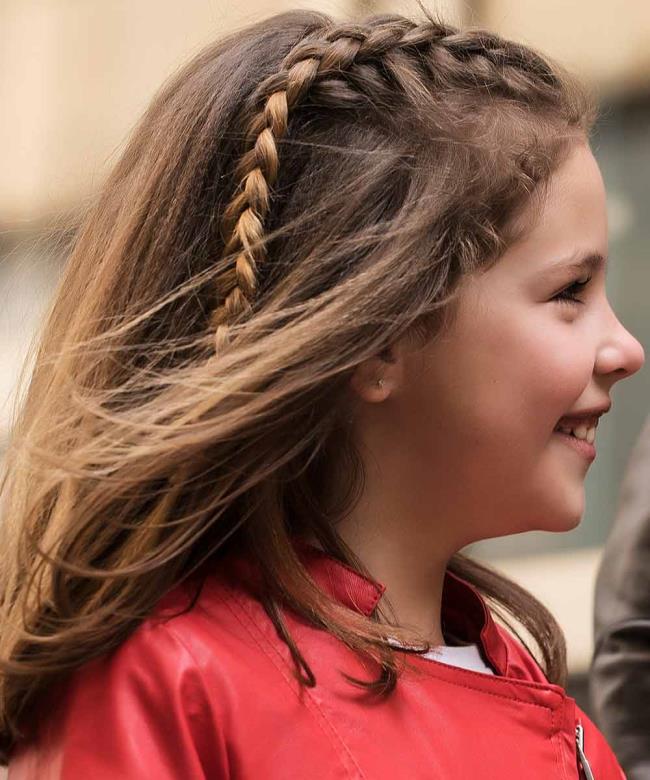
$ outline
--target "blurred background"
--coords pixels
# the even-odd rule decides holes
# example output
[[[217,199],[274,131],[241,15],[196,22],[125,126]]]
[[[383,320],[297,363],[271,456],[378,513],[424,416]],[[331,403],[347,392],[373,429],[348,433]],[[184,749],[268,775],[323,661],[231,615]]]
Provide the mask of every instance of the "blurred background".
[[[310,7],[336,15],[399,12],[418,16],[417,2],[359,2],[255,1],[238,4],[214,0],[4,0],[0,5],[0,394],[0,458],[6,439],[17,378],[23,358],[64,262],[61,246],[72,217],[95,191],[118,156],[129,132],[162,81],[202,46],[227,31],[276,12],[297,7]],[[596,89],[603,110],[592,143],[608,189],[611,257],[607,283],[611,303],[624,323],[650,351],[650,319],[647,308],[650,268],[645,256],[650,245],[650,142],[650,4],[645,0],[624,0],[615,6],[610,0],[450,0],[425,4],[455,24],[483,26],[541,49],[577,72]],[[579,528],[569,534],[530,533],[473,546],[472,553],[493,563],[534,592],[558,617],[568,637],[572,692],[587,709],[585,681],[592,650],[592,603],[595,574],[603,544],[616,511],[620,482],[629,454],[650,407],[650,373],[645,369],[613,391],[613,409],[601,422],[598,435],[599,454],[587,477],[587,511]]]

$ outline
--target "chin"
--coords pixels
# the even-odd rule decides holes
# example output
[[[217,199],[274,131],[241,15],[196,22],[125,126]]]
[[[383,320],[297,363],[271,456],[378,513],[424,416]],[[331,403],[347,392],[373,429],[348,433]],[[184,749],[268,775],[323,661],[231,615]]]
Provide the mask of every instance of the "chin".
[[[561,518],[555,518],[550,522],[540,525],[536,530],[559,533],[571,531],[578,527],[582,519],[582,513],[581,515]]]
[[[521,518],[519,522],[514,523],[509,527],[502,528],[500,535],[505,535],[539,531],[555,533],[560,533],[572,531],[579,526],[583,518],[585,510],[585,501],[584,490],[580,490],[572,495],[565,495],[562,501],[544,502],[537,501],[527,502],[528,506],[535,506],[535,512],[518,509],[509,514],[511,519],[515,517]]]
[[[565,533],[574,530],[580,523],[582,519],[582,513],[578,514],[566,514],[560,515],[555,508],[554,512],[549,511],[544,517],[528,517],[524,522],[509,526],[503,526],[489,535],[477,537],[468,542],[469,544],[489,538],[497,538],[504,537],[536,531],[555,533]]]
[[[584,515],[584,500],[578,502],[572,507],[568,505],[561,507],[549,507],[548,511],[543,518],[539,518],[539,524],[534,528],[536,530],[560,533],[573,530],[579,526]]]
[[[535,498],[531,497],[529,506],[535,507],[535,512],[527,517],[535,526],[529,530],[535,530],[559,533],[573,530],[579,526],[584,516],[586,505],[584,483],[564,484],[556,482],[551,485],[547,482],[543,489],[535,489]]]
[[[535,531],[555,533],[565,533],[573,530],[579,526],[583,518],[585,510],[585,499],[584,488],[561,496],[552,496],[556,500],[549,501],[548,491],[544,491],[544,501],[540,500],[540,491],[527,495],[514,505],[499,507],[498,515],[490,520],[483,518],[481,534],[467,544],[480,539],[496,538]],[[535,507],[533,512],[529,507]]]

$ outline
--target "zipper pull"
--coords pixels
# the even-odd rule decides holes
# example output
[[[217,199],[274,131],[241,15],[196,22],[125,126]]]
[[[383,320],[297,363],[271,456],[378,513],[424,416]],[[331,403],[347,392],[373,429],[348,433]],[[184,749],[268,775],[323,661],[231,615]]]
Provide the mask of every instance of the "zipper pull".
[[[578,722],[575,728],[577,753],[580,765],[584,773],[586,780],[595,780],[594,776],[584,751],[584,730],[581,722]]]

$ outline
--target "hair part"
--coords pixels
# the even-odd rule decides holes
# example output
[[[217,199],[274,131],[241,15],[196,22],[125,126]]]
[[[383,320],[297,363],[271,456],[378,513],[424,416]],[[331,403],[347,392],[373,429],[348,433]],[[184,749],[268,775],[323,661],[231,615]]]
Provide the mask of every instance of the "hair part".
[[[1,485],[0,642],[0,755],[5,762],[52,682],[123,641],[149,613],[162,594],[210,560],[213,567],[231,550],[243,550],[255,559],[266,582],[263,605],[291,651],[300,680],[312,686],[315,678],[287,630],[282,611],[290,608],[378,665],[376,679],[352,681],[384,695],[393,690],[400,670],[387,633],[409,644],[419,644],[379,609],[370,619],[344,608],[321,592],[300,563],[291,540],[309,533],[334,557],[368,574],[336,532],[336,521],[352,507],[363,490],[363,467],[350,432],[348,381],[356,366],[407,332],[421,339],[434,338],[453,315],[454,294],[463,275],[488,268],[527,227],[516,219],[536,201],[577,138],[587,137],[595,116],[595,101],[565,70],[533,50],[483,30],[459,30],[429,16],[419,23],[392,14],[344,24],[322,14],[298,11],[268,18],[207,47],[162,88],[138,125],[124,153],[82,222],[39,340],[29,387],[12,432]],[[456,554],[448,568],[475,585],[496,609],[524,625],[535,640],[548,679],[563,685],[567,670],[562,634],[550,613],[527,592],[475,561]]]

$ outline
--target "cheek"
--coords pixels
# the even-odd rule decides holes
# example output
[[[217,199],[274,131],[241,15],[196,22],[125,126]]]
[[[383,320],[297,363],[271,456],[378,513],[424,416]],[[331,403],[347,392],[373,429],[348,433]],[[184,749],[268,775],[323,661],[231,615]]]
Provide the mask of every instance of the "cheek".
[[[577,322],[569,320],[552,307],[560,304],[514,307],[477,322],[465,335],[464,342],[468,346],[461,370],[468,388],[475,397],[474,414],[483,417],[483,423],[500,427],[502,431],[520,431],[522,425],[527,426],[530,435],[536,432],[547,434],[562,416],[572,408],[591,380],[594,366],[594,353],[588,332]]]
[[[588,334],[575,323],[568,322],[557,312],[544,305],[497,311],[477,310],[483,315],[466,318],[450,337],[430,346],[409,382],[409,397],[404,406],[400,427],[405,435],[407,431],[420,457],[431,457],[441,448],[449,466],[453,459],[465,459],[475,467],[477,461],[489,462],[498,468],[528,467],[546,444],[558,420],[572,409],[590,381],[593,373],[593,355]]]
[[[590,382],[593,372],[593,354],[588,341],[577,327],[561,322],[549,324],[546,317],[545,327],[539,322],[539,327],[521,329],[510,353],[519,357],[511,362],[508,376],[514,391],[522,394],[523,411],[533,430],[539,429],[541,433],[547,433],[563,415],[569,412]]]
[[[411,471],[441,504],[446,495],[450,506],[467,518],[476,517],[476,527],[468,520],[467,535],[475,539],[546,527],[553,520],[565,531],[582,511],[583,496],[573,488],[563,495],[561,478],[558,486],[558,466],[563,467],[551,445],[552,432],[558,420],[573,407],[592,377],[593,365],[587,335],[563,321],[554,322],[547,311],[533,317],[528,309],[528,321],[520,314],[516,320],[494,317],[457,332],[452,339],[434,345],[427,354],[423,371],[410,377],[408,398],[402,407],[398,430]]]

